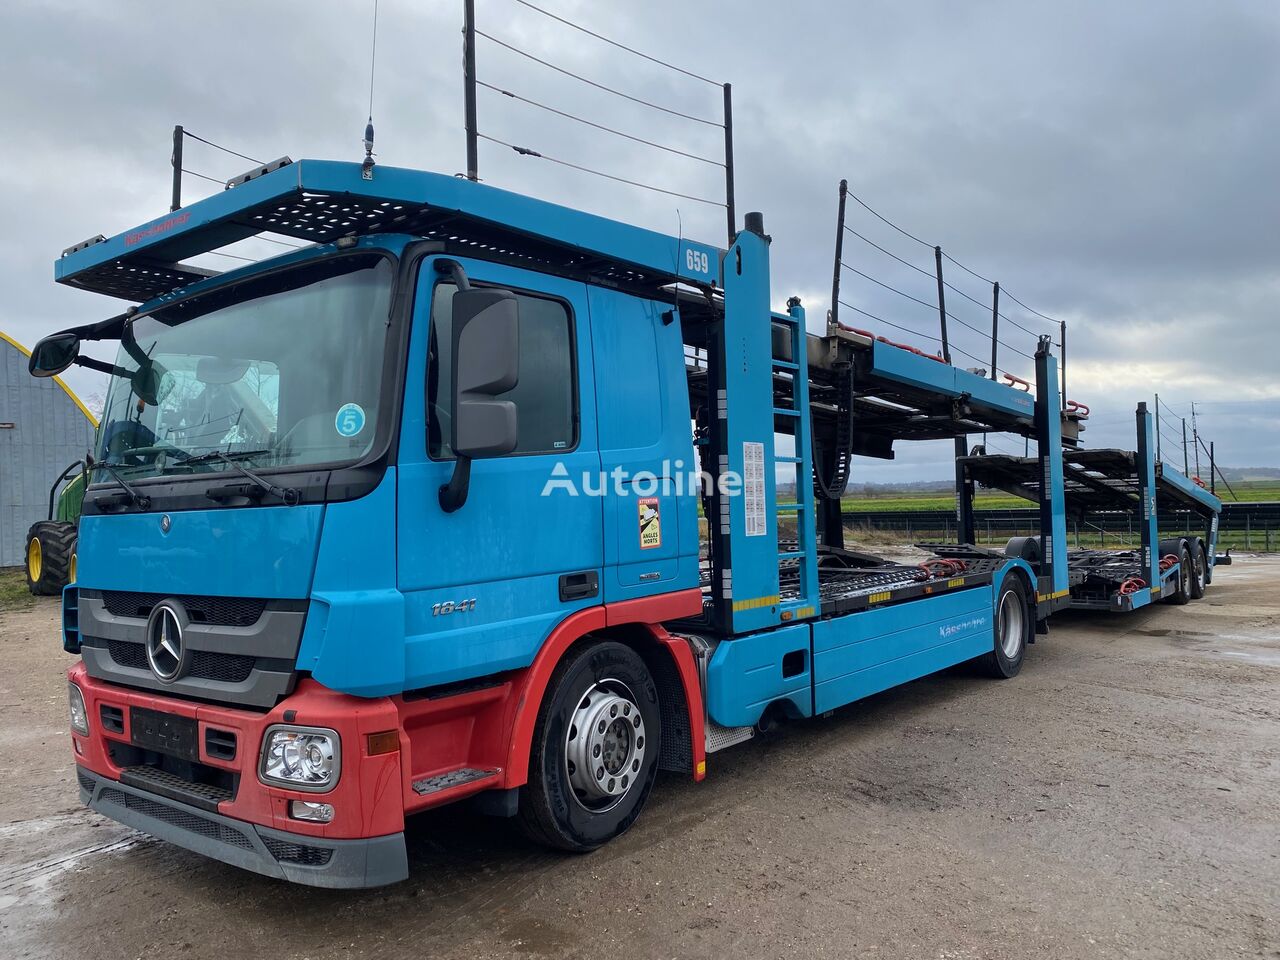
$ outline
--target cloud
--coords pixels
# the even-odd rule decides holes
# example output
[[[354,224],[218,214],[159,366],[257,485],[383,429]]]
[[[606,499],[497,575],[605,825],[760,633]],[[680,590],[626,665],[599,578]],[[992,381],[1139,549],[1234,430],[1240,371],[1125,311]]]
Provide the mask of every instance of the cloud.
[[[1221,460],[1238,465],[1280,464],[1280,432],[1274,430],[1280,281],[1280,197],[1273,168],[1280,153],[1280,7],[1241,0],[1212,4],[1175,0],[1158,7],[1087,0],[1079,3],[805,2],[691,6],[662,0],[638,7],[546,0],[549,8],[629,44],[734,85],[738,211],[762,210],[773,239],[773,300],[800,292],[818,329],[828,304],[837,181],[842,177],[872,206],[1049,317],[1068,321],[1068,392],[1094,407],[1089,443],[1131,446],[1133,407],[1157,392],[1178,412],[1203,402],[1202,429],[1216,439]],[[7,230],[0,238],[0,276],[7,294],[0,327],[28,343],[53,329],[114,313],[120,304],[52,284],[50,263],[63,247],[98,232],[115,233],[167,209],[169,132],[174,122],[257,158],[316,156],[357,159],[368,103],[369,2],[59,3],[9,3],[0,48],[11,79],[0,95],[12,139],[0,160]],[[380,162],[454,172],[463,167],[459,5],[382,0],[374,110]],[[620,176],[718,201],[723,188],[718,167],[645,147],[482,89],[479,126],[492,136]],[[718,116],[720,92],[569,30],[509,0],[479,4],[485,31],[588,77],[698,116]],[[686,236],[722,241],[724,216],[718,207],[630,188],[484,143],[480,171],[488,182]],[[658,142],[716,160],[721,131],[612,97],[481,39],[479,74],[494,85]],[[870,313],[918,333],[888,332],[928,348],[938,323],[931,311],[847,273],[841,296]],[[846,262],[928,302],[933,282],[854,238],[846,248]],[[952,323],[955,347],[988,362],[990,310],[949,292],[948,308],[980,333]],[[932,271],[932,255],[856,207],[849,224],[896,255]],[[862,480],[913,471],[944,477],[949,450],[922,446],[894,464],[858,464]],[[1025,373],[1035,338],[1002,320],[1002,364]],[[219,179],[240,172],[246,162],[192,144],[187,165]],[[948,262],[948,280],[985,305],[990,286]],[[1002,313],[1032,331],[1056,329],[1006,298]],[[95,375],[76,370],[71,382],[88,392]],[[188,197],[211,187],[190,177]]]

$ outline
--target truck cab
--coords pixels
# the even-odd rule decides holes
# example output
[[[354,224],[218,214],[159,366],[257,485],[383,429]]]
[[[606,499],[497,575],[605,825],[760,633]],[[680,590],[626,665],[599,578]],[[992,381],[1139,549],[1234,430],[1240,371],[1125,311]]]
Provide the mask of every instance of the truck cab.
[[[31,365],[51,369],[71,356],[111,376],[81,527],[78,582],[65,593],[65,646],[82,657],[70,675],[82,722],[73,735],[83,798],[118,819],[251,869],[313,883],[368,886],[404,876],[403,815],[483,791],[508,808],[528,776],[528,742],[540,702],[523,703],[538,678],[532,667],[560,630],[571,644],[594,628],[656,622],[701,611],[697,496],[679,310],[657,282],[624,290],[589,272],[427,229],[397,230],[389,195],[416,194],[418,220],[435,212],[421,193],[471,190],[467,205],[516,205],[513,195],[432,175],[383,168],[357,228],[330,227],[331,240],[218,276],[178,275],[177,256],[256,228],[263,206],[279,216],[279,192],[310,206],[281,235],[308,236],[333,206],[298,188],[310,177],[363,185],[355,165],[302,162],[127,234],[70,251],[57,264],[63,282],[144,300],[118,317],[48,338]],[[662,642],[651,635],[641,641],[668,687],[696,684],[687,654],[684,681]],[[651,244],[654,235],[580,215],[566,230],[613,230],[613,244]],[[632,749],[628,779],[653,777],[659,757]],[[119,341],[114,360],[79,357],[80,341]],[[169,289],[155,297],[158,256],[166,256]],[[691,774],[692,735],[677,760]],[[651,690],[623,694],[638,714],[640,702]],[[706,247],[689,262],[711,270]],[[597,807],[613,795],[587,790]],[[142,274],[127,290],[120,276]]]

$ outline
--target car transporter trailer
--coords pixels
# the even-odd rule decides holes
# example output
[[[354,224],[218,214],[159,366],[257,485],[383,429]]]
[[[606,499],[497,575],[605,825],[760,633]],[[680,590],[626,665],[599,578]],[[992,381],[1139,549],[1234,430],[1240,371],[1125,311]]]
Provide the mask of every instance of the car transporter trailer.
[[[228,189],[122,233],[70,247],[56,263],[57,281],[136,303],[123,314],[46,338],[33,353],[32,372],[50,376],[75,361],[111,374],[111,384],[80,525],[78,581],[64,590],[64,648],[81,657],[69,671],[72,738],[81,799],[112,818],[201,853],[269,875],[324,886],[376,886],[406,877],[405,817],[466,798],[559,849],[592,850],[628,828],[639,814],[660,767],[702,780],[708,755],[784,718],[808,718],[964,661],[980,660],[995,677],[1012,677],[1051,615],[1119,578],[1124,610],[1168,590],[1173,569],[1157,572],[1153,465],[1147,454],[1078,467],[1079,409],[1063,404],[1050,342],[1039,342],[1034,386],[1002,383],[832,321],[822,336],[807,334],[804,306],[772,311],[768,238],[760,214],[749,214],[728,249],[656,233],[456,177],[389,167],[285,158],[233,180]],[[922,564],[890,562],[845,548],[839,504],[853,456],[891,457],[896,443],[962,438],[1005,431],[1036,442],[1034,459],[965,458],[962,488],[1000,466],[1041,503],[1035,550],[979,549],[971,530]],[[1135,487],[1146,518],[1143,556],[1112,573],[1069,557],[1065,522],[1072,494],[1113,483]],[[187,259],[260,234],[310,245],[221,274],[184,264]],[[1164,470],[1157,489],[1191,498],[1208,522],[1205,557],[1211,557],[1216,501]],[[623,477],[599,496],[569,495],[556,482],[588,473]],[[119,342],[113,363],[79,355],[82,341]],[[705,487],[670,483],[695,458],[712,479]],[[779,497],[778,470],[795,475],[795,502]]]

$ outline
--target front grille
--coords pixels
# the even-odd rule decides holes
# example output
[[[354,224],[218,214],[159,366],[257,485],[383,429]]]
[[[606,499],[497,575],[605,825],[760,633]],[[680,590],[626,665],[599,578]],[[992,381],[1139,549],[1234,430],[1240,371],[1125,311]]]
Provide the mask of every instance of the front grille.
[[[264,836],[262,840],[268,850],[277,861],[309,866],[324,866],[328,864],[333,854],[332,849],[279,840],[274,838]]]
[[[95,785],[94,780],[88,775],[77,765],[76,775],[78,782],[80,788],[92,794]]]
[[[239,683],[248,679],[253,670],[256,660],[253,656],[201,650],[194,650],[186,677],[230,683]],[[146,657],[144,644],[117,640],[107,640],[107,650],[113,661],[121,667],[140,669],[150,669]]]
[[[214,625],[244,627],[251,626],[259,620],[266,607],[267,600],[259,598],[225,597],[188,595],[173,597],[182,604],[192,622]],[[164,594],[123,591],[103,591],[102,598],[107,609],[113,616],[146,619],[153,607],[168,596]]]
[[[248,837],[236,830],[208,818],[112,788],[102,790],[100,802],[114,804],[170,824],[180,829],[247,850],[252,850],[253,846]]]

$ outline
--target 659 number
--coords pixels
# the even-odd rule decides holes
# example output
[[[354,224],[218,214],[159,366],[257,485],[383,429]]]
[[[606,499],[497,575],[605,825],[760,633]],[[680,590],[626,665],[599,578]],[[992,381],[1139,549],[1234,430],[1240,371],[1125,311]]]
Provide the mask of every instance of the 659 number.
[[[707,253],[695,250],[691,248],[686,250],[686,268],[690,271],[705,274],[709,273],[709,258]]]

